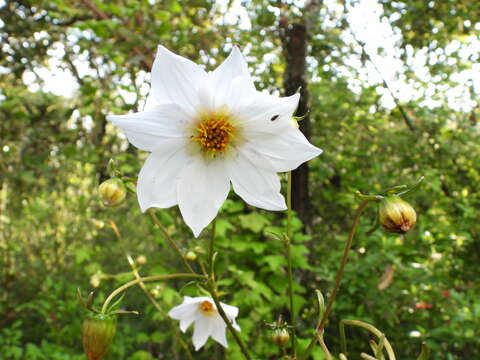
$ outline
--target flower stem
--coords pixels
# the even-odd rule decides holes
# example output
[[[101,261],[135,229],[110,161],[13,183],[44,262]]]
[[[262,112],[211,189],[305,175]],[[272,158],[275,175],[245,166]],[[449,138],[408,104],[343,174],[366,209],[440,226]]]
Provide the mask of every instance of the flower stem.
[[[289,299],[290,321],[292,326],[291,333],[291,340],[292,352],[295,359],[296,356],[296,317],[294,311],[293,288],[293,274],[292,267],[291,246],[292,228],[291,224],[292,212],[291,200],[292,186],[292,173],[288,171],[287,192],[287,236],[285,240],[285,244],[287,257],[288,269],[288,293]]]
[[[209,271],[209,275],[212,280],[216,279],[215,278],[214,267],[214,247],[215,243],[216,225],[216,218],[212,221],[212,226],[210,239],[208,253]]]
[[[205,279],[204,275],[185,273],[179,273],[175,274],[159,275],[134,279],[126,283],[115,290],[109,295],[102,306],[101,313],[105,314],[107,311],[109,303],[119,294],[130,287],[141,283],[153,281],[167,280],[171,279],[180,278],[188,278]]]
[[[149,209],[148,212],[156,226],[161,230],[164,236],[167,240],[170,246],[178,255],[182,261],[186,269],[192,273],[195,273],[191,266],[186,259],[184,255],[175,242],[168,233],[168,232],[158,219],[153,209]]]
[[[316,334],[314,335],[305,352],[298,360],[304,360],[308,357],[316,343],[318,339],[318,334],[322,334],[327,320],[332,310],[334,301],[339,290],[341,281],[343,277],[345,266],[347,262],[349,253],[353,240],[354,235],[358,226],[361,215],[368,204],[371,200],[364,200],[359,206],[355,213],[354,220],[351,228],[349,234],[348,238],[345,244],[343,255],[341,261],[340,266],[337,272],[334,289],[329,299],[327,304],[326,309],[321,320],[316,329]]]
[[[226,324],[228,329],[229,329],[240,348],[242,353],[247,360],[252,360],[251,356],[250,356],[247,348],[236,331],[221,305],[218,295],[215,288],[214,284],[210,281],[208,285],[209,291],[213,299],[219,313],[222,318]]]
[[[123,239],[114,221],[110,219],[109,222],[115,234],[131,268],[133,276],[137,279],[141,279],[141,276],[134,261],[124,245]],[[159,304],[148,290],[145,285],[143,281],[138,284],[155,308],[160,314],[164,315],[164,311]],[[179,335],[179,331],[177,327],[173,326],[174,330],[176,334],[176,338],[180,344],[183,348],[189,360],[194,360],[192,355],[188,346]],[[168,316],[169,321],[172,322],[174,321]]]
[[[345,333],[345,325],[356,326],[364,328],[368,330],[375,335],[380,339],[383,339],[385,348],[388,354],[389,360],[396,360],[393,348],[383,333],[372,325],[358,320],[342,320],[340,323],[340,328],[342,336],[342,352],[346,354],[347,352],[346,348]]]

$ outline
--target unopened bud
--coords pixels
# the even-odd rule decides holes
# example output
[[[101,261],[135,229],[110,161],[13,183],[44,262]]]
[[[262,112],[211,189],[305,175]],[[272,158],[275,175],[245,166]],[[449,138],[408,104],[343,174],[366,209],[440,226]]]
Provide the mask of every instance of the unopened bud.
[[[99,287],[101,282],[101,278],[99,274],[95,274],[91,276],[90,281],[91,286],[95,288]]]
[[[289,341],[290,339],[290,335],[287,329],[283,328],[278,328],[274,330],[273,329],[273,333],[271,337],[272,342],[276,345],[280,347],[284,347]]]
[[[390,196],[381,201],[379,209],[379,221],[383,229],[388,232],[399,233],[403,234],[408,232],[416,223],[416,212],[410,204],[397,196]]]
[[[82,332],[84,352],[87,356],[88,360],[101,360],[106,353],[114,337],[116,328],[116,317],[111,315],[101,314],[94,315],[89,315],[89,317],[84,320],[82,327]]]
[[[188,251],[185,256],[185,259],[189,261],[193,261],[196,260],[197,256],[196,253],[192,251]]]
[[[123,181],[117,178],[112,178],[105,181],[99,186],[98,191],[102,201],[105,206],[110,207],[114,207],[119,205],[125,200],[127,191]]]
[[[146,256],[142,255],[140,255],[140,256],[135,259],[137,260],[135,260],[137,264],[142,265],[146,264],[147,263],[147,259]]]

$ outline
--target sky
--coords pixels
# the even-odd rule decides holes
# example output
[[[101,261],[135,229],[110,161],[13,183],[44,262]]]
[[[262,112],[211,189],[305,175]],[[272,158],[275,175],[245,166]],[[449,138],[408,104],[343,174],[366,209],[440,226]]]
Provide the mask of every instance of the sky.
[[[395,42],[401,40],[401,34],[390,26],[389,21],[381,18],[382,8],[377,0],[360,0],[354,7],[350,8],[348,19],[352,31],[359,40],[365,43],[365,48],[375,64],[376,68],[369,61],[363,66],[358,56],[352,56],[344,61],[355,69],[359,69],[360,77],[350,73],[349,69],[345,67],[339,69],[346,77],[351,79],[350,86],[353,91],[359,92],[363,86],[378,85],[385,79],[398,99],[403,102],[415,99],[421,99],[423,105],[434,107],[440,105],[439,100],[432,99],[435,89],[426,66],[428,60],[425,52],[417,51],[412,58],[413,66],[416,76],[423,81],[430,84],[425,92],[415,88],[413,83],[408,83],[404,74],[404,65],[398,57],[398,51],[395,46]],[[64,52],[60,43],[48,52],[51,57],[48,68],[38,68],[37,72],[44,81],[44,90],[59,95],[73,97],[78,85],[73,76],[60,68],[61,58]],[[466,85],[472,84],[476,93],[480,93],[480,62],[470,69],[453,75],[451,79],[457,81],[460,85],[446,89],[446,98],[449,105],[453,110],[468,111],[477,104],[470,99]],[[224,17],[227,22],[235,23],[239,17],[242,29],[249,29],[250,21],[246,9],[242,7],[240,0],[234,0],[229,10]],[[460,48],[462,56],[477,55],[480,47],[480,40],[472,36],[467,42],[471,45],[466,46],[456,39],[447,47],[446,54],[450,53]],[[393,99],[387,90],[382,86],[378,86],[377,90],[382,96],[381,100],[383,105],[388,108],[395,107]],[[35,75],[27,71],[24,76],[25,83],[29,84],[32,91],[38,90],[39,86],[35,82]],[[78,68],[81,76],[92,74],[86,62],[79,59],[75,64]],[[328,11],[335,12],[340,10],[336,0],[325,0]],[[355,44],[355,40],[349,32],[345,32],[343,36],[348,43]],[[124,97],[129,101],[133,101],[133,94],[123,93]],[[218,3],[226,9],[227,0],[223,0]],[[40,38],[47,35],[37,32],[36,36]],[[377,52],[380,47],[384,49],[381,55]],[[148,84],[143,90],[148,93]],[[448,63],[449,58],[443,60]],[[147,75],[144,81],[148,81]]]

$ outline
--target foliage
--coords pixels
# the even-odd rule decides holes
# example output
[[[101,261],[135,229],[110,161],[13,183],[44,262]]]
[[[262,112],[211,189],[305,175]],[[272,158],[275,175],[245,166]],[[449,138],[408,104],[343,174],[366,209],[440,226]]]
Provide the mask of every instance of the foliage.
[[[0,33],[2,52],[0,59],[0,287],[0,348],[4,359],[83,359],[79,332],[85,314],[76,300],[76,289],[95,289],[98,304],[113,289],[134,278],[124,252],[148,258],[146,264],[138,265],[142,275],[167,273],[182,266],[168,246],[161,232],[154,228],[131,195],[120,208],[103,208],[96,194],[97,185],[107,176],[106,161],[114,157],[123,173],[135,177],[145,154],[128,147],[105,121],[106,113],[123,113],[141,108],[148,90],[146,74],[159,42],[210,68],[223,59],[234,41],[246,50],[260,88],[281,90],[284,65],[278,31],[279,21],[302,18],[303,5],[274,1],[245,2],[252,28],[224,17],[227,7],[210,0],[166,1],[30,1],[8,1],[0,7]],[[463,111],[451,109],[443,87],[457,86],[449,75],[472,67],[476,58],[464,59],[459,50],[448,55],[456,60],[456,66],[450,66],[445,59],[429,63],[430,74],[436,77],[435,106],[427,106],[422,98],[403,104],[416,127],[412,133],[405,125],[399,110],[384,105],[377,87],[362,80],[359,69],[352,69],[346,59],[363,56],[357,47],[346,41],[346,12],[339,15],[323,3],[309,21],[313,32],[309,60],[309,81],[313,143],[324,149],[324,155],[311,162],[311,185],[314,226],[305,233],[296,218],[293,250],[300,342],[305,347],[316,321],[316,289],[320,289],[328,300],[357,199],[353,196],[356,189],[368,194],[425,175],[425,185],[409,199],[419,215],[416,227],[406,237],[377,232],[367,235],[377,211],[372,205],[361,223],[339,296],[326,330],[325,340],[336,355],[340,350],[338,324],[341,319],[358,319],[374,324],[386,334],[401,359],[415,359],[424,340],[438,359],[462,359],[479,357],[480,298],[478,281],[479,245],[480,172],[477,89],[467,84],[474,105]],[[250,348],[273,359],[278,353],[263,322],[274,322],[288,307],[284,245],[270,233],[281,233],[285,225],[283,215],[254,210],[235,197],[229,197],[217,222],[219,255],[215,264],[223,297],[240,309],[241,336]],[[426,47],[447,54],[447,45],[467,34],[479,36],[478,9],[468,1],[382,1],[385,17],[404,35],[397,46],[408,81],[416,84],[426,95],[429,84],[408,71],[414,54],[406,50],[410,44],[419,52]],[[140,311],[142,315],[121,317],[109,358],[138,360],[168,357],[183,359],[184,350],[178,342],[178,329],[165,315],[168,310],[181,302],[182,295],[195,295],[198,289],[181,281],[146,285],[163,310],[159,313],[139,288],[129,290],[122,306]],[[181,246],[203,258],[207,234],[196,241],[182,222],[176,208],[157,212],[162,223]],[[54,72],[69,74],[76,88],[73,96],[51,91],[44,69],[57,66]],[[354,355],[367,349],[365,333],[349,328],[348,347]],[[211,341],[194,357],[198,359],[227,358],[226,352]],[[241,359],[237,345],[230,340],[229,359]],[[108,221],[115,221],[124,240],[118,241]],[[318,347],[313,359],[323,359]]]

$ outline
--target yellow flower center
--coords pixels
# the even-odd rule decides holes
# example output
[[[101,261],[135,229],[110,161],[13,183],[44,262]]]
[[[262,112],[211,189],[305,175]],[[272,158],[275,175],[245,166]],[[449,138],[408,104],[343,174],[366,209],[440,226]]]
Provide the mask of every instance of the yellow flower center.
[[[194,135],[191,136],[191,139],[199,144],[202,151],[211,157],[214,157],[227,151],[228,147],[231,143],[235,134],[235,127],[232,123],[230,114],[225,111],[218,111],[214,112],[205,112],[200,114],[197,124],[194,130]]]
[[[200,305],[200,310],[205,314],[211,314],[215,311],[212,303],[211,302],[206,300],[207,301],[203,301]]]

